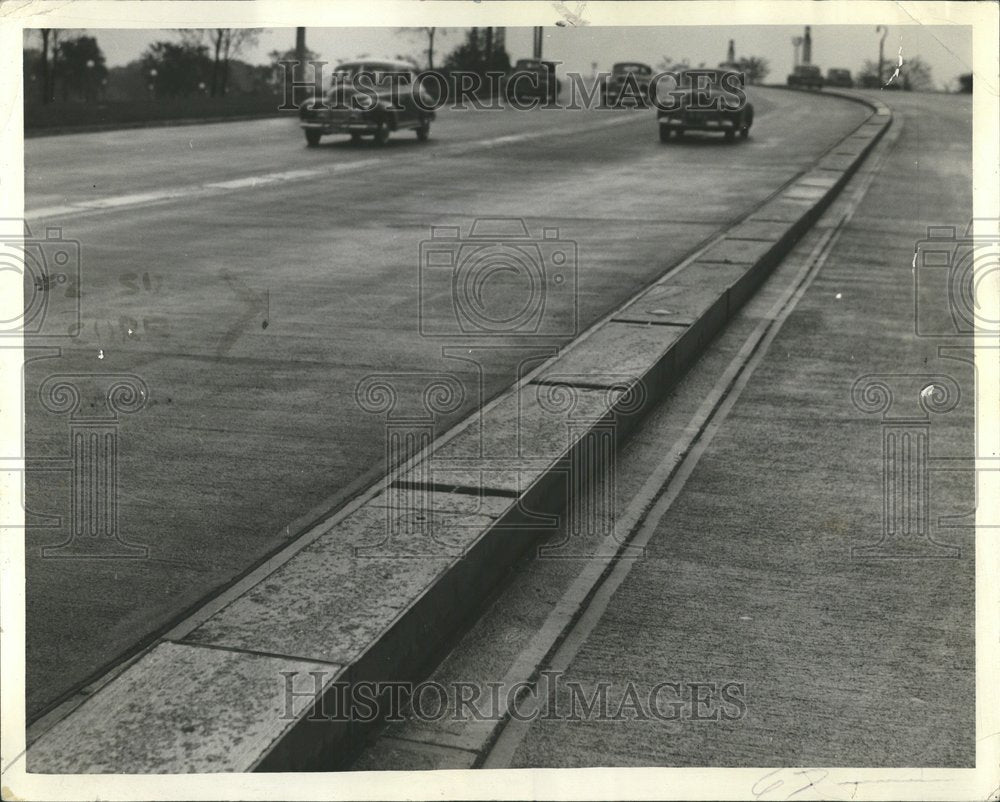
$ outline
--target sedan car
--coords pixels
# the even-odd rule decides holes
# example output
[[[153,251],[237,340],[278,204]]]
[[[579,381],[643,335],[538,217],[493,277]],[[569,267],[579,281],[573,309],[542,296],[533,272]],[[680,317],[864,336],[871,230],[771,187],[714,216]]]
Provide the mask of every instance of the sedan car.
[[[836,68],[832,68],[828,70],[825,80],[825,86],[848,88],[853,88],[854,82],[850,71],[846,69]]]
[[[432,101],[416,83],[414,68],[409,63],[400,61],[357,61],[340,64],[334,71],[330,88],[325,96],[317,97],[303,103],[299,110],[300,124],[309,147],[318,145],[322,136],[333,134],[349,134],[352,141],[359,142],[363,136],[371,136],[377,145],[385,144],[392,131],[414,130],[419,141],[426,141],[429,135],[431,121],[435,118]]]
[[[801,65],[795,67],[792,74],[788,75],[787,80],[787,86],[795,88],[821,89],[824,83],[821,71],[819,67],[814,65]]]
[[[658,87],[657,115],[659,126],[659,137],[661,142],[669,142],[672,134],[680,137],[690,130],[722,132],[727,140],[734,140],[737,134],[742,138],[747,138],[754,119],[754,107],[743,91],[744,78],[742,73],[730,70],[709,70],[699,69],[692,73],[682,72],[677,75],[676,83],[670,92],[664,92],[664,86]]]
[[[621,62],[613,65],[610,76],[606,77],[602,82],[601,89],[601,100],[604,105],[614,105],[628,99],[637,100],[641,103],[649,100],[650,85],[653,71],[649,65],[637,62]]]
[[[536,59],[520,59],[515,64],[511,72],[507,78],[505,92],[508,99],[521,101],[526,98],[541,98],[545,100],[554,100],[558,95],[561,89],[561,82],[556,78],[555,73],[556,66],[555,62]]]

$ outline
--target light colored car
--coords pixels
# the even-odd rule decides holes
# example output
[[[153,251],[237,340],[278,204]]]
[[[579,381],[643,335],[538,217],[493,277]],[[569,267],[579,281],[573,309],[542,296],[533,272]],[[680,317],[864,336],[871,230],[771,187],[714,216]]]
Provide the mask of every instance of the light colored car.
[[[393,131],[414,130],[419,141],[425,141],[429,135],[431,121],[435,118],[432,99],[415,82],[415,70],[410,63],[399,61],[356,61],[340,64],[334,71],[330,87],[326,94],[303,103],[299,110],[300,123],[309,146],[317,146],[322,136],[333,134],[348,134],[355,143],[365,136],[371,136],[377,144],[384,144]]]

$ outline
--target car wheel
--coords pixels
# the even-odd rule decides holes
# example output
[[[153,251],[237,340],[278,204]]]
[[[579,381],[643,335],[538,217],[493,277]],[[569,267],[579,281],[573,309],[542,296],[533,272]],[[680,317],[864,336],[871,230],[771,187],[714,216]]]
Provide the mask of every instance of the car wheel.
[[[744,125],[740,130],[740,137],[743,139],[747,139],[749,135],[749,129],[750,131],[749,125]]]
[[[378,145],[383,145],[388,141],[389,135],[389,129],[383,124],[381,124],[374,134],[374,142]]]
[[[429,137],[430,125],[429,121],[422,121],[420,126],[415,129],[418,141],[423,142],[427,141]]]
[[[671,129],[666,126],[659,126],[659,137],[660,141],[665,143],[670,141]]]
[[[360,144],[362,140],[361,134],[357,133],[350,133],[350,140],[352,144]]]
[[[317,146],[320,142],[322,135],[320,131],[312,129],[305,129],[305,136],[308,148]]]
[[[724,136],[727,141],[734,141],[736,134],[736,128],[730,128],[724,131]]]

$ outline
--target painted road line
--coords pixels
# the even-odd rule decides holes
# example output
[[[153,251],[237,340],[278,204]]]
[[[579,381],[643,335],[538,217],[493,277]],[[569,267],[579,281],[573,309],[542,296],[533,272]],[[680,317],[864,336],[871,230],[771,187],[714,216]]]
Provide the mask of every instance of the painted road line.
[[[347,172],[395,166],[392,160],[372,158],[322,167],[253,175],[236,179],[195,184],[141,193],[133,193],[92,200],[26,210],[25,216],[33,221],[67,217],[109,210],[136,208],[181,200],[188,200],[249,190],[274,184],[313,180]],[[443,156],[463,155],[487,148],[492,148],[556,136],[571,136],[649,119],[631,115],[583,125],[561,127],[484,139],[448,146],[422,155],[423,160]]]

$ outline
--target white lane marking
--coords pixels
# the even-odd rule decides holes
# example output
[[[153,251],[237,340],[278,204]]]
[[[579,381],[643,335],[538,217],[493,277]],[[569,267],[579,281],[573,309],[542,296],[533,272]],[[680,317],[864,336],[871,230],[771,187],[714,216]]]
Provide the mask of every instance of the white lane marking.
[[[394,166],[394,162],[386,159],[370,158],[322,167],[261,174],[231,180],[215,181],[141,193],[134,193],[41,208],[26,211],[26,216],[35,220],[104,210],[144,206],[169,201],[230,193],[272,184],[314,179],[329,175],[366,169],[381,166]],[[425,157],[442,155],[463,155],[478,150],[556,136],[573,135],[642,120],[647,118],[629,115],[595,123],[506,135],[459,144],[428,152]]]

